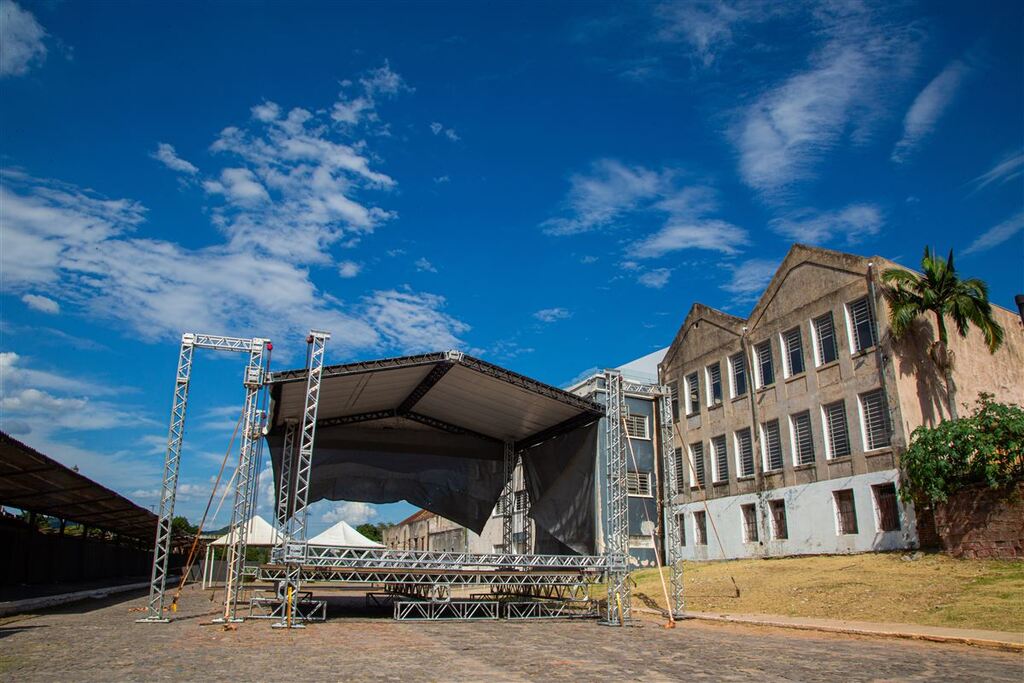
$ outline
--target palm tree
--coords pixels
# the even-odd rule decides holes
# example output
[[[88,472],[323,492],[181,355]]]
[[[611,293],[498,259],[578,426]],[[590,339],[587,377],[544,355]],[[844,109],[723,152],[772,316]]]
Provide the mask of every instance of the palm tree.
[[[948,409],[952,419],[957,419],[952,372],[955,358],[948,348],[947,317],[953,321],[960,336],[965,338],[972,324],[981,331],[990,353],[994,353],[1003,343],[1004,330],[993,317],[986,283],[978,278],[960,279],[955,270],[952,249],[947,260],[933,254],[926,246],[921,263],[921,275],[904,269],[888,269],[881,275],[884,282],[883,293],[888,303],[890,324],[893,336],[897,340],[905,336],[919,317],[934,315],[939,339],[930,346],[929,353],[932,361],[944,376]]]

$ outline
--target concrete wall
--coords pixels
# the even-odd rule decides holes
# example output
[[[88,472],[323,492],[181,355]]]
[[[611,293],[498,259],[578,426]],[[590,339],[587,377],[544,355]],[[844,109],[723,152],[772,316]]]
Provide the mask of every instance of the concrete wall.
[[[917,546],[916,526],[913,507],[900,505],[901,531],[878,532],[872,485],[898,481],[898,473],[895,469],[781,488],[760,494],[744,494],[706,501],[710,517],[707,524],[708,545],[697,545],[694,524],[694,511],[705,511],[704,502],[685,503],[677,508],[686,527],[686,544],[682,549],[682,558],[689,560],[709,560],[809,554],[832,554],[856,552],[897,550]],[[839,535],[833,492],[842,489],[853,489],[859,534]],[[786,508],[789,539],[777,540],[772,538],[767,500],[784,499]],[[759,542],[745,543],[741,506],[754,503],[757,507]]]

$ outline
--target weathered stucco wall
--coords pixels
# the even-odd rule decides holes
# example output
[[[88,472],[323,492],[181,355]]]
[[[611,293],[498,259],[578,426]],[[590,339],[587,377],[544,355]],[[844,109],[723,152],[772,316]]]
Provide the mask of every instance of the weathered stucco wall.
[[[983,559],[1013,559],[1024,558],[1024,484],[1019,484],[1010,496],[1007,492],[978,487],[962,491],[951,497],[947,503],[937,505],[934,510],[935,528],[943,549],[955,557]]]

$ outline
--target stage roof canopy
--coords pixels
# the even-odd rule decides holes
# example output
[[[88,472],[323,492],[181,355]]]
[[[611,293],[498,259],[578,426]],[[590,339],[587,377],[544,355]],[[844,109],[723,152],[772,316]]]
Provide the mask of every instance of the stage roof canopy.
[[[152,538],[156,532],[157,515],[28,446],[0,431],[0,504],[72,521],[135,538]]]
[[[597,422],[604,414],[603,405],[457,351],[449,351],[323,367],[317,428],[308,502],[324,499],[384,503],[404,500],[480,532],[504,488],[503,459],[507,443],[523,454],[531,502],[531,517],[564,545],[578,550],[592,544],[592,495]],[[307,369],[274,372],[268,380],[273,400],[269,441],[275,469],[278,473],[286,425],[301,422],[306,393]]]

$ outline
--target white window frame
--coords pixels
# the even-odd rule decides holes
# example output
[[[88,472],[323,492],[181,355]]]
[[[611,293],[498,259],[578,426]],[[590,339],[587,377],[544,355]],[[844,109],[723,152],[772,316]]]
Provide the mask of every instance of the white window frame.
[[[745,394],[749,391],[750,383],[750,377],[749,368],[745,361],[745,356],[742,351],[731,355],[727,359],[727,363],[729,375],[730,399],[735,399]],[[743,394],[738,394],[735,378],[735,361],[737,357],[744,360],[744,371],[747,387]]]
[[[798,374],[802,374],[806,372],[806,360],[803,347],[803,333],[802,326],[798,324],[779,333],[778,337],[780,349],[783,356],[783,371],[784,379],[788,379]],[[797,329],[800,339],[800,350],[801,356],[804,362],[804,368],[798,373],[794,373],[791,364],[791,355],[786,334],[794,329]]]
[[[651,472],[635,471],[630,470],[626,472],[627,490],[627,496],[634,497],[653,498],[651,482]],[[631,486],[632,481],[636,483],[635,487]],[[635,488],[635,492],[630,490]]]
[[[690,462],[692,478],[690,481],[691,488],[705,489],[707,485],[707,479],[706,462],[704,446],[703,440],[687,444],[687,451]],[[698,480],[697,458],[692,446],[697,444],[701,445],[701,464],[704,468],[703,470],[704,474],[703,481]]]
[[[853,451],[850,433],[850,428],[846,404],[845,400],[842,399],[838,401],[833,401],[827,404],[822,404],[820,408],[820,414],[824,441],[826,460],[832,460],[838,457],[850,457]],[[846,430],[846,439],[848,452],[840,456],[835,455],[833,451],[831,429],[832,431],[832,425],[826,409],[839,403],[842,408],[844,422]]]
[[[838,341],[836,337],[835,320],[834,311],[829,310],[811,319],[809,324],[811,331],[811,340],[815,367],[817,368],[837,362],[839,356]],[[833,342],[836,346],[836,359],[826,363],[823,358],[823,351],[818,341],[819,331],[819,326],[817,320],[827,315],[831,316]]]
[[[778,472],[784,470],[784,449],[782,439],[781,425],[778,418],[774,418],[761,423],[759,426],[760,434],[761,452],[764,472]],[[777,468],[772,468],[770,463],[767,424],[774,421],[777,427],[781,465]]]
[[[709,408],[724,404],[725,395],[722,374],[722,365],[720,361],[715,361],[704,367],[706,394],[707,394],[705,403]],[[716,402],[714,398],[712,388],[713,384],[710,371],[712,366],[718,364],[719,372],[719,389],[722,395],[720,399]]]
[[[874,348],[878,343],[878,336],[877,321],[875,318],[873,307],[869,297],[866,295],[848,302],[844,305],[844,309],[847,327],[849,347],[851,355],[856,355]],[[858,348],[858,343],[853,315],[851,308],[853,304],[862,300],[866,300],[868,313],[871,319],[872,331],[872,344],[863,348]]]
[[[864,452],[871,452],[891,448],[892,440],[892,429],[888,412],[888,407],[884,390],[879,388],[858,395],[858,405],[862,440]],[[879,446],[871,447],[869,441],[869,430],[866,413],[864,406],[864,396],[878,394],[881,398],[882,404],[881,408],[883,412],[883,426],[887,428],[888,436],[887,442],[883,445]]]
[[[752,364],[755,369],[753,375],[756,382],[755,389],[759,390],[769,386],[774,386],[776,382],[776,369],[774,365],[774,359],[770,338],[751,346]],[[760,360],[758,353],[758,348],[767,345],[772,370],[773,380],[770,385],[765,385]]]
[[[744,479],[755,476],[756,472],[756,455],[754,452],[753,438],[754,438],[753,430],[748,427],[744,427],[733,432],[734,452],[736,463],[736,471],[738,479]],[[747,431],[750,439],[751,472],[748,474],[743,472],[742,453],[741,444],[739,436],[742,431]]]
[[[710,441],[713,455],[712,462],[713,467],[712,480],[715,483],[728,482],[729,478],[728,457],[728,450],[727,446],[728,440],[727,436],[723,434],[715,437],[712,437]],[[720,439],[725,452],[721,454],[721,458],[726,464],[726,475],[724,479],[720,478],[719,467],[719,461],[720,455],[718,451],[717,444]]]
[[[792,460],[794,467],[813,465],[817,459],[817,454],[814,450],[813,437],[813,422],[811,417],[811,413],[808,409],[807,411],[801,411],[789,415],[789,420],[790,436]],[[796,435],[795,428],[795,417],[806,414],[808,419],[808,430],[811,440],[813,460],[807,463],[802,463],[800,459],[799,446],[799,441]]]
[[[649,416],[642,413],[626,413],[625,420],[626,434],[628,438],[640,440],[651,440],[649,425]],[[642,420],[643,430],[641,435],[630,434],[630,421],[638,418]]]
[[[700,386],[699,377],[700,373],[695,371],[689,374],[684,377],[684,383],[686,391],[685,399],[686,403],[686,416],[689,417],[699,413]],[[691,381],[692,377],[697,386],[697,398],[696,405],[694,405]]]

